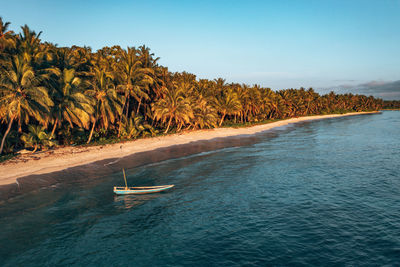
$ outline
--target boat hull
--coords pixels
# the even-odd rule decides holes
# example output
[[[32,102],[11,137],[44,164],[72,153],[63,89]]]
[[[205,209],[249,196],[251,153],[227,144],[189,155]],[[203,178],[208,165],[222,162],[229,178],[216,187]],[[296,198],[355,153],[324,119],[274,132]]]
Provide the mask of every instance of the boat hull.
[[[114,187],[114,193],[118,195],[138,194],[145,194],[156,193],[167,190],[175,186],[173,185],[167,185],[163,186],[143,187],[128,187],[128,189],[127,189],[124,187]]]

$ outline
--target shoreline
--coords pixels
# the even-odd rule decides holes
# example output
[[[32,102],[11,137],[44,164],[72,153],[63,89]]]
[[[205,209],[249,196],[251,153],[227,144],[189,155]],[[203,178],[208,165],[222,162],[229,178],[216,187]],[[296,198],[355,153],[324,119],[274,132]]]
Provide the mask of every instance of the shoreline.
[[[239,128],[220,128],[197,130],[158,137],[147,138],[113,144],[84,147],[76,147],[70,146],[42,152],[35,154],[29,154],[17,157],[17,160],[10,160],[0,164],[0,201],[14,196],[62,181],[59,174],[65,173],[67,169],[71,171],[77,176],[85,171],[85,166],[95,165],[99,174],[110,173],[127,164],[133,167],[177,157],[213,150],[229,146],[229,144],[212,144],[213,140],[231,137],[237,137],[245,135],[249,136],[275,128],[301,122],[350,116],[380,113],[378,110],[371,112],[358,112],[342,114],[317,115],[294,118],[258,125]],[[188,145],[198,143],[198,147],[190,152]]]

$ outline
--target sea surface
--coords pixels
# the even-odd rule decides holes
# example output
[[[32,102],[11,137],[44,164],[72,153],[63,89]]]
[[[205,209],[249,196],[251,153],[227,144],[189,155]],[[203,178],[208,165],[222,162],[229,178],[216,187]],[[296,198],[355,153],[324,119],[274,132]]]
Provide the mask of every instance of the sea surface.
[[[151,185],[176,184],[175,188],[167,192],[149,195],[117,197],[112,194],[112,186],[124,184],[121,171],[110,176],[62,183],[14,198],[0,205],[0,266],[269,266],[400,266],[400,111],[386,111],[380,114],[354,116],[299,123],[259,134],[250,144],[221,149],[147,165],[126,170],[129,185]]]

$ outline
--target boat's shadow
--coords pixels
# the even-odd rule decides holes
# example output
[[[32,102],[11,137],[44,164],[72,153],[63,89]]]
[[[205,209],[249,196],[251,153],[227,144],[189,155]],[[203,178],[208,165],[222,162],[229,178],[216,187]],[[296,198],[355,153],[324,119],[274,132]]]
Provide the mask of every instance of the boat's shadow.
[[[141,205],[149,201],[157,198],[161,196],[166,193],[161,192],[159,193],[148,194],[126,195],[114,195],[114,204],[119,208],[126,209],[130,209]]]

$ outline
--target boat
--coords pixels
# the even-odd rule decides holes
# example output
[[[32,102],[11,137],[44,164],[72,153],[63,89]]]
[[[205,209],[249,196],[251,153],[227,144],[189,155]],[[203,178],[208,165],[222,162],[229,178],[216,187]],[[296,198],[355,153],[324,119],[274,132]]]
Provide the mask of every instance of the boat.
[[[125,182],[125,187],[119,186],[115,186],[113,190],[115,194],[121,195],[130,194],[142,194],[155,193],[163,191],[171,188],[175,186],[173,185],[167,185],[155,186],[135,187],[128,187],[126,179],[125,170],[123,169],[124,178]]]
[[[173,185],[164,185],[160,186],[156,186],[140,187],[114,187],[114,193],[119,194],[117,195],[134,194],[142,194],[155,193],[163,191],[171,188],[175,186]]]

